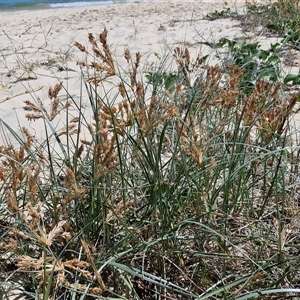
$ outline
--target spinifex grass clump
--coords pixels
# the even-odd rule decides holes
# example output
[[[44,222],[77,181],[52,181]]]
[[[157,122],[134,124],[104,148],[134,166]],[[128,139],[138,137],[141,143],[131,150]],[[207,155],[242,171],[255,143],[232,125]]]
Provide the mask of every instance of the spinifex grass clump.
[[[48,139],[42,144],[37,143],[28,130],[23,128],[25,139],[19,139],[20,149],[15,149],[9,145],[1,147],[2,163],[0,177],[2,182],[1,197],[3,214],[9,219],[1,220],[2,230],[1,250],[8,253],[15,272],[28,274],[30,290],[26,293],[33,298],[52,299],[76,298],[81,299],[193,299],[226,299],[245,294],[251,297],[257,289],[263,295],[270,288],[278,288],[281,293],[295,284],[298,275],[297,224],[296,217],[300,210],[295,198],[299,175],[297,165],[299,154],[293,144],[296,134],[290,132],[290,121],[298,95],[285,95],[280,84],[259,80],[248,94],[240,86],[245,70],[237,66],[205,66],[201,57],[193,59],[187,48],[176,48],[170,58],[175,63],[168,68],[162,63],[158,69],[141,70],[142,57],[139,52],[133,56],[128,49],[123,55],[128,64],[127,71],[120,71],[107,43],[107,30],[96,39],[90,34],[91,52],[79,42],[75,44],[86,56],[85,60],[78,63],[82,68],[83,82],[86,86],[88,110],[83,95],[79,102],[66,91],[69,100],[60,102],[61,84],[49,91],[50,106],[48,110],[41,99],[35,103],[26,101],[32,112],[26,116],[30,119],[44,118]],[[58,115],[67,117],[62,130],[56,130],[52,123]],[[54,140],[59,147],[53,148]],[[8,124],[2,124],[10,131]]]

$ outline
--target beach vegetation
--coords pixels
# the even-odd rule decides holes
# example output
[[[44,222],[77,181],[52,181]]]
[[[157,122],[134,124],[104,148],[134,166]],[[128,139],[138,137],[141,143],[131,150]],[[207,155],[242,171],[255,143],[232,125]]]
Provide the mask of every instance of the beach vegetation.
[[[279,51],[286,43],[286,32],[282,33],[284,41],[264,50],[258,42],[224,39],[217,46],[223,50],[221,64],[209,65],[207,56],[195,55],[184,45],[174,47],[166,57],[157,56],[153,64],[142,67],[143,55],[124,49],[122,68],[109,45],[109,32],[105,29],[97,36],[88,34],[88,41],[76,41],[75,46],[84,57],[77,63],[81,76],[81,95],[75,95],[59,81],[55,86],[49,88],[47,97],[25,100],[26,110],[25,115],[28,121],[42,121],[46,137],[41,143],[30,128],[20,128],[20,133],[15,131],[10,124],[0,120],[1,133],[8,143],[0,146],[0,254],[1,281],[3,285],[10,285],[9,279],[17,275],[24,276],[23,285],[16,287],[25,299],[229,299],[283,299],[298,297],[300,293],[299,257],[299,172],[299,131],[295,122],[299,99],[299,74],[284,74]],[[270,11],[270,7],[249,6],[247,14],[259,16]],[[283,1],[279,1],[275,11],[291,9]],[[290,0],[292,15],[297,8]],[[13,137],[18,146],[10,142],[9,136]]]
[[[228,7],[229,8],[224,9],[220,11],[219,10],[215,10],[215,11],[206,15],[206,16],[208,19],[213,21],[213,20],[225,18],[231,18],[235,16],[238,16],[238,13],[234,10]]]
[[[276,1],[270,1],[265,4],[259,4],[250,1],[247,6],[247,12],[241,17],[242,23],[246,26],[245,29],[248,27],[257,28],[264,31],[265,34],[272,34],[281,36],[291,30],[295,31],[299,31],[300,20],[299,17],[299,1],[297,0],[283,1],[285,0],[280,0]]]

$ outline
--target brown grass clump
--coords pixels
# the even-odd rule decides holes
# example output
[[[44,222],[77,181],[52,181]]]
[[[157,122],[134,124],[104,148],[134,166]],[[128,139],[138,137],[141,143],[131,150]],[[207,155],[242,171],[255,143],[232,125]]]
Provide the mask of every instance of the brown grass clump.
[[[289,95],[283,98],[280,97],[280,83],[270,83],[263,80],[257,83],[252,93],[249,97],[244,99],[245,103],[245,109],[243,118],[245,126],[250,126],[254,124],[259,130],[259,134],[262,134],[264,140],[268,141],[274,137],[274,135],[281,136],[284,132],[287,119],[293,114],[294,108],[297,102],[298,96],[297,94]]]
[[[9,219],[0,225],[8,238],[0,243],[1,254],[11,251],[10,259],[15,273],[29,273],[41,298],[54,299],[71,297],[73,292],[87,299],[114,297],[149,299],[196,299],[211,292],[212,299],[224,298],[267,288],[275,284],[280,288],[292,282],[293,265],[284,263],[297,252],[291,243],[299,241],[295,233],[298,227],[295,217],[299,212],[299,205],[293,201],[298,172],[294,166],[298,158],[296,153],[277,151],[286,145],[290,119],[293,114],[298,95],[283,93],[282,84],[259,79],[248,95],[243,88],[244,68],[231,65],[225,67],[204,65],[204,59],[199,55],[194,59],[187,48],[175,48],[173,56],[177,71],[156,70],[147,78],[141,70],[142,58],[140,53],[133,55],[126,48],[124,58],[128,64],[128,71],[124,76],[117,74],[114,60],[107,42],[107,31],[103,30],[97,41],[91,33],[88,37],[92,48],[91,53],[80,43],[75,44],[86,56],[86,61],[78,64],[93,71],[93,75],[84,78],[96,94],[88,98],[93,117],[89,121],[80,107],[77,115],[69,116],[70,102],[62,102],[60,95],[63,88],[61,82],[49,90],[47,100],[24,101],[31,113],[26,115],[29,120],[43,119],[47,125],[59,116],[67,115],[65,127],[54,132],[42,147],[27,129],[23,128],[24,140],[19,149],[9,145],[0,147],[1,160],[0,173],[4,210]],[[104,98],[97,93],[97,87],[114,75],[113,97],[108,92]],[[58,143],[60,152],[50,148],[52,137]],[[62,134],[66,140],[60,140]]]

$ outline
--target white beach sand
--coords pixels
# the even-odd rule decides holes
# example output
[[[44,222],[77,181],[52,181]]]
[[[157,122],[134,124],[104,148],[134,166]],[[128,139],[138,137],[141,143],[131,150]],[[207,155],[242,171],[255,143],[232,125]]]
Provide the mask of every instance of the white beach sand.
[[[132,53],[141,52],[144,66],[155,61],[154,53],[162,55],[177,46],[188,45],[195,58],[198,51],[205,55],[213,50],[202,42],[216,42],[221,38],[240,38],[245,36],[237,20],[225,19],[219,19],[212,21],[204,19],[207,13],[230,7],[234,9],[243,9],[244,1],[227,2],[194,0],[186,2],[173,0],[163,2],[158,1],[121,4],[28,11],[8,12],[0,13],[1,26],[0,37],[0,119],[12,127],[18,132],[17,127],[27,126],[33,130],[37,139],[43,138],[44,130],[42,121],[28,121],[24,115],[29,112],[25,110],[24,100],[36,101],[38,97],[46,103],[48,90],[50,86],[62,81],[72,95],[79,98],[80,90],[80,68],[75,62],[82,59],[84,55],[73,46],[76,41],[88,47],[88,33],[98,34],[106,27],[108,31],[108,42],[121,65],[126,62],[123,57],[124,49],[128,47]],[[218,63],[218,58],[212,54],[212,62]],[[4,143],[3,133],[0,139],[0,144]]]

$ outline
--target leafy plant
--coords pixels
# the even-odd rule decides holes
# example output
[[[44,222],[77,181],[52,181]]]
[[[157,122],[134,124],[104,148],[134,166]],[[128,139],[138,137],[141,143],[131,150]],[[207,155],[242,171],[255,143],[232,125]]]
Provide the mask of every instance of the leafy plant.
[[[245,93],[249,95],[256,83],[263,78],[267,78],[274,82],[278,81],[280,78],[280,74],[279,70],[278,63],[280,59],[274,52],[279,44],[272,45],[270,49],[266,50],[262,50],[261,46],[258,42],[247,44],[246,41],[240,40],[236,41],[232,40],[224,39],[217,44],[221,47],[227,44],[229,51],[229,61],[235,65],[244,68],[244,74],[241,80],[241,87],[244,89]]]
[[[280,0],[264,5],[251,4],[251,3],[247,6],[247,10],[246,14],[242,18],[245,30],[249,26],[257,27],[262,26],[266,29],[273,34],[281,35],[286,33],[290,31],[298,32],[300,23],[299,12],[299,2],[291,0],[283,1],[285,0]]]
[[[172,73],[163,72],[161,73],[157,72],[153,72],[149,71],[145,76],[146,79],[154,86],[158,86],[163,87],[170,92],[174,92],[176,85],[176,81],[178,80],[178,76],[177,74],[170,72]]]
[[[292,82],[293,85],[299,85],[300,83],[300,75],[290,74],[288,74],[284,79],[284,83]]]
[[[237,12],[232,10],[231,8],[228,8],[220,11],[216,10],[213,12],[206,15],[207,18],[211,20],[214,20],[222,18],[227,18],[237,16]]]

